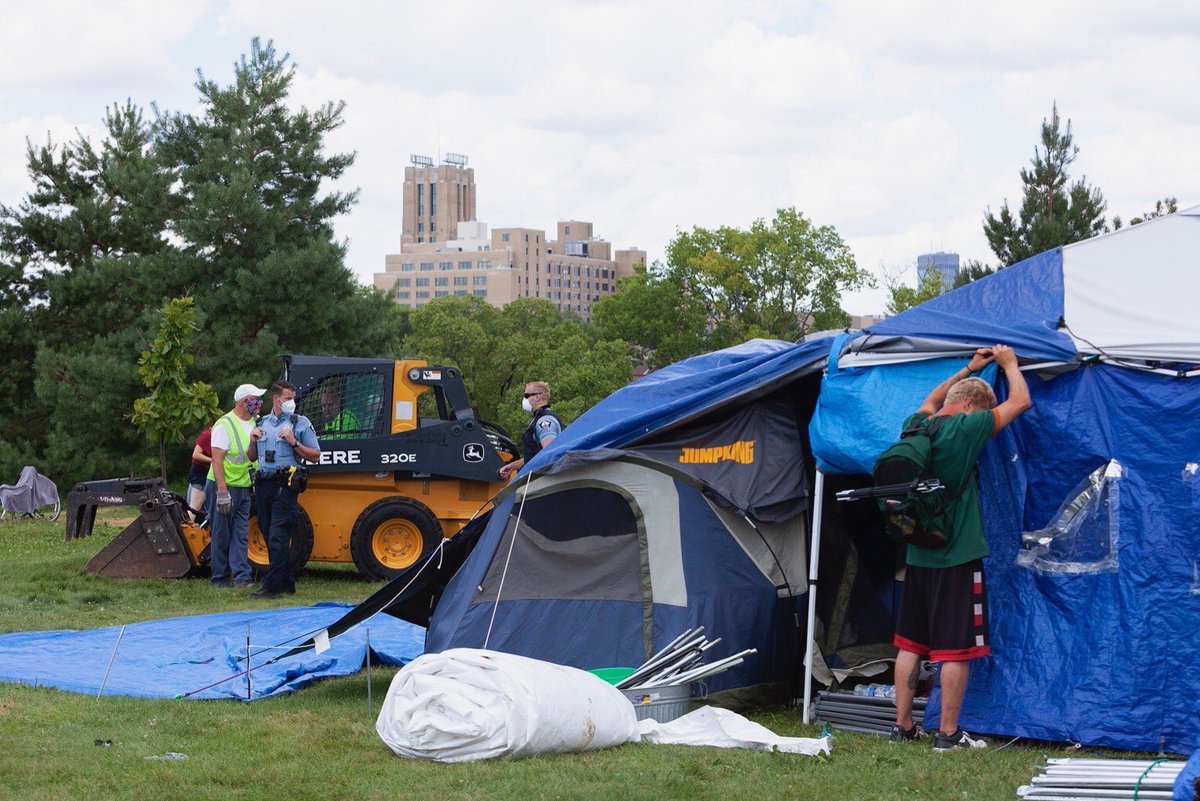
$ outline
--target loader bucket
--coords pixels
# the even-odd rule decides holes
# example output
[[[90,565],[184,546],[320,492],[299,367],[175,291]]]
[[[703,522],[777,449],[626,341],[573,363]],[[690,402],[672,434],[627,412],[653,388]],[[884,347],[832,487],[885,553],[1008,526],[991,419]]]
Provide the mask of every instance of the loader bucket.
[[[110,578],[181,578],[191,571],[192,564],[184,543],[180,522],[175,519],[174,509],[155,500],[148,500],[141,505],[139,518],[130,524],[87,564],[88,572]]]

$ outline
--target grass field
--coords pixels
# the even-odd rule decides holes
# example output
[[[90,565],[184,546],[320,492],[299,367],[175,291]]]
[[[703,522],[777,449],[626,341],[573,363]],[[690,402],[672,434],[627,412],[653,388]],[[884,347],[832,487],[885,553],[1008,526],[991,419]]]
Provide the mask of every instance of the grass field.
[[[715,749],[634,745],[592,754],[536,758],[520,762],[445,766],[396,759],[378,738],[366,706],[366,675],[324,682],[292,696],[254,703],[158,701],[90,697],[0,684],[0,799],[182,799],[250,799],[438,799],[717,799],[1012,799],[1045,757],[1068,755],[1062,748],[1016,746],[971,753],[932,754],[928,746],[897,746],[866,735],[836,734],[831,757],[822,759]],[[119,581],[100,579],[83,572],[84,565],[118,530],[100,527],[93,538],[64,545],[61,524],[21,521],[0,524],[0,631],[98,627],[164,617],[335,600],[357,602],[375,587],[348,570],[327,568],[308,571],[297,595],[284,602],[256,601],[239,592],[214,592],[203,580]],[[760,712],[752,717],[782,735],[815,736],[818,730],[802,726],[795,711]],[[377,669],[373,674],[376,706],[394,671]],[[144,759],[167,751],[187,754],[186,762],[157,762]],[[97,740],[112,740],[111,747],[95,746]]]

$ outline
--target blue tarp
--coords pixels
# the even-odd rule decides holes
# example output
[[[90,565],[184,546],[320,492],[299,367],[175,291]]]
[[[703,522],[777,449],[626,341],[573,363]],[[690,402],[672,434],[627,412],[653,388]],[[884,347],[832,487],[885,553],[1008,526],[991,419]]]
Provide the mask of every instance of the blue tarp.
[[[1062,249],[1058,248],[1032,257],[872,326],[867,331],[872,334],[944,339],[987,346],[999,343],[1011,345],[1024,359],[1073,362],[1078,353],[1069,335],[1058,330],[1064,304]]]
[[[870,474],[877,457],[900,437],[902,422],[918,409],[931,390],[965,365],[966,359],[940,359],[859,369],[855,368],[829,369],[823,381],[821,391],[809,430],[812,451],[819,469],[826,473],[851,474]],[[979,376],[993,384],[996,373],[995,365],[989,365]]]
[[[268,648],[297,636],[289,645],[296,645],[343,616],[352,606],[332,603],[310,607],[216,614],[144,622],[127,626],[111,668],[103,695],[169,699],[189,693],[243,671],[248,625],[253,665],[258,666],[281,652]],[[21,683],[92,695],[98,693],[120,632],[119,627],[80,631],[41,631],[0,635],[0,682]],[[331,649],[319,655],[309,652],[251,671],[251,689],[253,701],[293,692],[321,679],[356,674],[365,664],[367,627],[370,631],[372,663],[402,665],[423,653],[424,629],[383,614],[331,641]],[[246,699],[246,680],[241,676],[189,697],[200,699]]]
[[[615,392],[593,407],[564,429],[563,433],[526,465],[523,471],[544,469],[570,452],[620,447],[684,419],[698,415],[748,393],[780,384],[827,357],[832,339],[825,338],[798,344],[770,340],[756,339],[735,347],[694,357],[658,370]]]
[[[1187,753],[1194,747],[1195,718],[1190,700],[1200,696],[1200,525],[1200,414],[1200,382],[1094,363],[1047,379],[1027,374],[1034,407],[987,446],[978,466],[982,510],[991,554],[987,561],[992,657],[975,662],[961,720],[968,730],[1136,750]],[[810,430],[813,453],[823,471],[863,474],[898,434],[900,422],[956,365],[947,360],[831,371],[825,378]],[[1116,543],[1116,568],[1078,574],[1037,572],[1015,564],[1023,533],[1042,529],[1088,475],[1115,459],[1121,467],[1118,514],[1105,529]],[[939,317],[925,313],[936,301],[914,310],[904,334],[930,336]],[[1078,553],[1110,554],[1106,540],[1078,544]],[[960,305],[955,322],[965,332],[977,313]],[[980,283],[1019,278],[1016,266]],[[935,726],[939,696],[936,691],[925,720]],[[1014,287],[1015,297],[1026,297],[1034,287]],[[1026,270],[1025,277],[1036,284],[1037,270]],[[930,323],[923,330],[910,325],[913,320]]]
[[[1172,801],[1194,801],[1200,797],[1200,750],[1197,750],[1190,758],[1178,777],[1173,788]]]

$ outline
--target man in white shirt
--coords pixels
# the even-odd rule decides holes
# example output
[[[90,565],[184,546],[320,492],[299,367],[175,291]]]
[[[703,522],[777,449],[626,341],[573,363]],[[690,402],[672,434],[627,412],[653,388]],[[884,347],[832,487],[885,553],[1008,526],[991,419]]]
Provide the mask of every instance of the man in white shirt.
[[[261,410],[263,390],[252,384],[242,384],[234,392],[235,407],[213,424],[211,437],[213,459],[206,486],[207,494],[214,499],[211,527],[211,551],[212,585],[220,587],[249,587],[253,582],[248,554],[248,540],[252,485],[251,471],[255,464],[251,459],[250,448],[255,415]]]

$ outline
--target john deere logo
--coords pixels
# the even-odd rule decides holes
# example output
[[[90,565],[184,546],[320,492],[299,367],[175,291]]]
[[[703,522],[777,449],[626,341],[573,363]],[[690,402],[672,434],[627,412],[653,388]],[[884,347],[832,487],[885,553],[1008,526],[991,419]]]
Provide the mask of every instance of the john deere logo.
[[[470,463],[476,463],[484,461],[484,451],[482,446],[478,444],[472,443],[464,446],[463,453],[463,460]]]
[[[706,448],[682,448],[679,460],[679,464],[714,464],[725,461],[731,461],[739,464],[748,465],[754,463],[754,451],[755,441],[739,441],[730,445]]]

